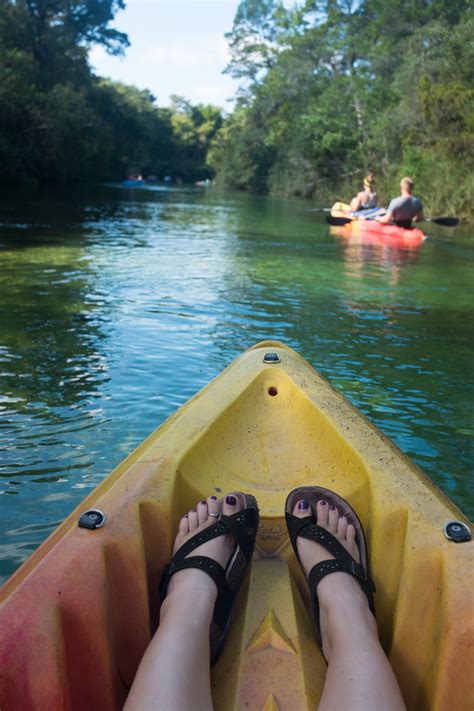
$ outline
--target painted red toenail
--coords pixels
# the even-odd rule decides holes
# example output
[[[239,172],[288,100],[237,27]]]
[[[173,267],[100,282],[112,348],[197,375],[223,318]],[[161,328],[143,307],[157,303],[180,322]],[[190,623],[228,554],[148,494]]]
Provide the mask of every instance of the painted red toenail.
[[[207,503],[206,500],[201,500],[200,503],[202,504],[206,504]]]
[[[217,499],[217,497],[213,495],[210,497],[210,499],[216,501]]]
[[[298,509],[301,510],[305,510],[309,509],[309,502],[305,500],[301,500],[298,504]]]
[[[335,511],[336,509],[336,507],[332,505],[331,504],[330,509],[331,511]]]
[[[319,503],[324,506],[328,504],[327,503],[325,500],[321,500]]]
[[[232,506],[236,505],[237,501],[235,496],[230,495],[226,497],[226,502],[227,504]]]

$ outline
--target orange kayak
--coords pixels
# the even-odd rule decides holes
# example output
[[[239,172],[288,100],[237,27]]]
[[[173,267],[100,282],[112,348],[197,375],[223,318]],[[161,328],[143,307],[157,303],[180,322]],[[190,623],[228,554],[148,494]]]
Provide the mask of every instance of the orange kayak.
[[[346,243],[350,245],[367,245],[378,246],[395,250],[412,251],[417,251],[426,239],[426,236],[420,237],[412,234],[406,235],[388,235],[383,232],[361,229],[357,226],[362,223],[354,222],[340,227],[330,227],[330,233],[339,237]],[[412,232],[405,229],[404,232]]]
[[[400,684],[409,711],[465,711],[473,709],[474,628],[473,607],[474,573],[472,541],[453,542],[456,530],[469,532],[467,518],[378,430],[335,390],[299,355],[279,342],[265,341],[245,352],[154,432],[105,479],[22,566],[0,591],[0,711],[114,710],[122,708],[139,663],[157,625],[159,609],[158,584],[162,567],[167,563],[180,516],[203,497],[241,489],[256,497],[260,507],[260,525],[250,573],[241,593],[224,651],[212,671],[213,704],[216,710],[314,711],[319,701],[327,667],[316,642],[308,612],[307,586],[288,540],[283,507],[288,492],[295,487],[317,485],[339,492],[358,513],[368,539],[371,572],[377,588],[375,601],[380,638]],[[85,511],[99,510],[85,517],[89,528],[78,525]]]
[[[353,218],[351,222],[347,223],[343,228],[347,235],[351,235],[369,240],[371,238],[375,238],[375,242],[390,244],[401,247],[419,246],[428,236],[420,229],[415,227],[408,229],[389,224],[382,224],[374,220]],[[349,210],[349,206],[344,203],[336,202],[331,209],[331,217],[338,217],[351,218],[352,216]]]
[[[418,246],[428,237],[418,228],[406,229],[395,225],[381,224],[372,220],[355,220],[347,225],[347,229],[350,229],[351,233],[357,236],[361,235],[366,236],[374,236],[379,237],[387,241],[387,243],[393,243],[402,246]]]

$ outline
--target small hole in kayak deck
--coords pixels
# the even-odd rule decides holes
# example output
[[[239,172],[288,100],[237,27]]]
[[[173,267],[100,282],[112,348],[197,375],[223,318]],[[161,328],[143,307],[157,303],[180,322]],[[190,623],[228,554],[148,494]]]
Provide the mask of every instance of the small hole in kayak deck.
[[[268,389],[268,394],[271,396],[276,396],[278,393],[278,391],[276,387],[274,386],[270,386]]]

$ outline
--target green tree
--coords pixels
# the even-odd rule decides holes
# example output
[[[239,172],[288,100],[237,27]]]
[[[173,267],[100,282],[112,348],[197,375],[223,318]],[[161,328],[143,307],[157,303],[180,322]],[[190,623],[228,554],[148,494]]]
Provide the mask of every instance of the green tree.
[[[222,117],[219,109],[213,106],[200,104],[193,105],[183,97],[173,96],[170,116],[174,142],[173,171],[178,178],[187,181],[194,181],[213,177],[214,173],[212,169],[207,163],[207,155],[210,144],[222,124]]]
[[[95,77],[86,61],[91,44],[101,44],[111,53],[122,53],[128,44],[127,36],[109,26],[117,11],[125,6],[123,0],[0,0],[0,181],[20,182],[26,179],[53,181],[120,179],[135,171],[162,176],[166,174],[179,175],[188,181],[213,175],[206,161],[208,146],[222,122],[219,110],[210,106],[195,106],[178,98],[172,110],[158,108],[155,99],[150,92]]]
[[[281,2],[277,0],[241,0],[235,16],[232,31],[224,36],[228,39],[231,56],[231,61],[226,71],[234,77],[254,82],[274,65],[278,51],[277,47],[278,27],[276,18],[281,16],[285,12]]]
[[[233,58],[229,70],[244,81],[235,113],[228,117],[209,154],[219,180],[234,187],[308,196],[341,195],[342,190],[354,191],[365,171],[374,169],[379,179],[379,190],[386,198],[397,186],[401,172],[411,172],[423,181],[423,189],[435,197],[432,204],[440,210],[448,201],[453,210],[469,211],[472,195],[473,116],[472,105],[473,28],[472,13],[467,0],[392,0],[308,0],[290,12],[271,0],[264,3],[241,2],[229,39]]]

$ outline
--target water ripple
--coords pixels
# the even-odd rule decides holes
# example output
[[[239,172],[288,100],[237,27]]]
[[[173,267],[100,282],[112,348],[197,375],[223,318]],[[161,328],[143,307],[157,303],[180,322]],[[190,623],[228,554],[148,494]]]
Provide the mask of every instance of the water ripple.
[[[472,239],[460,232],[448,242],[431,238],[417,252],[341,243],[302,203],[189,190],[143,191],[131,198],[127,190],[98,189],[91,195],[21,199],[0,216],[0,317],[1,321],[0,368],[0,508],[0,579],[8,576],[101,479],[165,418],[217,374],[244,349],[262,339],[278,338],[293,346],[421,466],[464,510],[474,512],[473,484],[467,475],[472,457],[473,414],[467,405],[472,385],[473,312],[472,271],[474,250]]]

